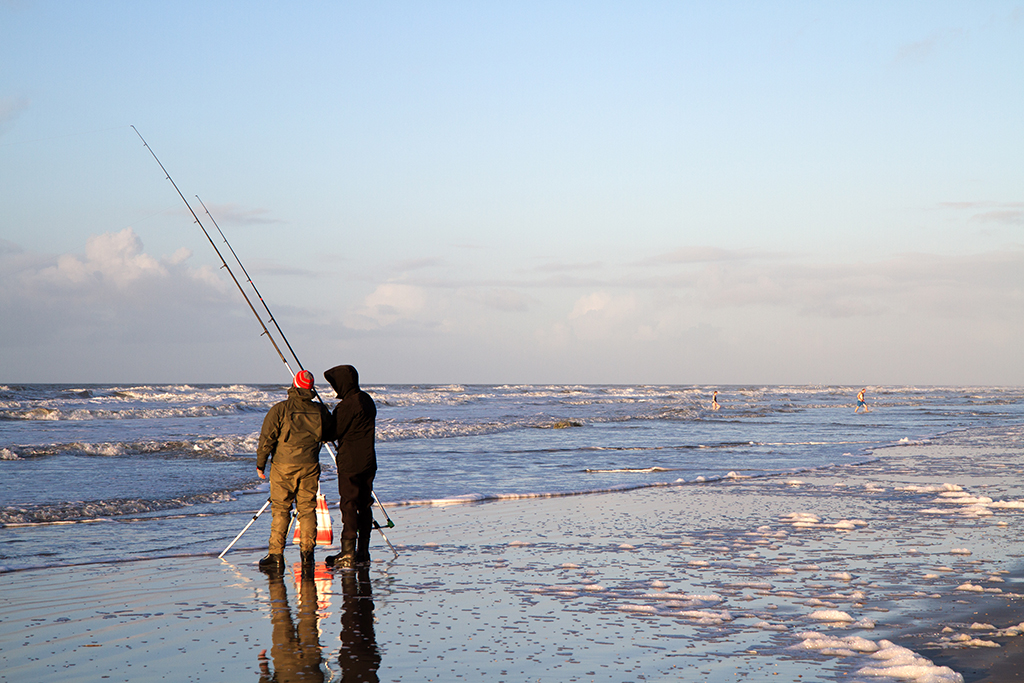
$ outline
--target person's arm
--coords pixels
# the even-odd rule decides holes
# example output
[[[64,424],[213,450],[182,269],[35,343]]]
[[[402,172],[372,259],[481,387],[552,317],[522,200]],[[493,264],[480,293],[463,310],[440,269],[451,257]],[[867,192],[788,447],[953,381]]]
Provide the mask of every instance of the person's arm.
[[[336,441],[336,435],[335,418],[325,404],[320,404],[322,432],[320,440],[323,442]]]
[[[334,430],[332,436],[332,440],[339,441],[343,438],[349,429],[352,423],[358,408],[358,403],[352,400],[343,400],[336,405],[334,410],[332,422]]]
[[[266,479],[265,470],[268,460],[272,458],[276,450],[279,434],[280,436],[282,404],[276,404],[268,412],[264,419],[257,449],[257,470],[261,479]]]

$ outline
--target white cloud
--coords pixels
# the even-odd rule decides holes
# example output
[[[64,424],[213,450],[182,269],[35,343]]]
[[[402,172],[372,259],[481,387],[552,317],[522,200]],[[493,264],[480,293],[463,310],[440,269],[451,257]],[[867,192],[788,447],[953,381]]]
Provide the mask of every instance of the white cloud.
[[[608,308],[612,300],[610,296],[605,292],[595,292],[578,299],[568,317],[571,319],[579,318],[591,313],[598,313]]]
[[[143,252],[141,241],[130,227],[119,232],[96,235],[88,237],[84,258],[68,254],[58,256],[57,265],[39,271],[39,278],[58,286],[70,286],[79,287],[88,283],[109,283],[119,288],[129,286],[145,278],[165,278],[168,274],[168,270],[155,259]]]
[[[17,323],[2,326],[0,345],[9,348],[41,346],[60,338],[71,344],[111,344],[115,339],[152,340],[189,339],[197,334],[217,334],[230,298],[229,286],[219,274],[207,267],[190,268],[187,263],[191,253],[182,248],[163,260],[145,253],[141,240],[130,227],[121,231],[94,235],[88,238],[84,254],[45,255],[12,248],[0,249],[0,313],[4,320]]]
[[[428,293],[422,287],[398,283],[383,283],[363,299],[363,303],[353,309],[350,327],[365,330],[381,328],[401,323],[416,322],[428,322],[430,310]]]
[[[591,341],[617,337],[624,333],[633,333],[642,323],[643,313],[637,311],[637,301],[633,293],[613,296],[606,292],[600,291],[579,297],[567,317],[569,326],[577,339]]]

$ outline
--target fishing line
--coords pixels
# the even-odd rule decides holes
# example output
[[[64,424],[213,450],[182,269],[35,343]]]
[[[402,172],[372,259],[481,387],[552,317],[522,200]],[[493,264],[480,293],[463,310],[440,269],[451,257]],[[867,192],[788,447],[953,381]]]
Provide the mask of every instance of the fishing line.
[[[195,196],[216,228],[224,242],[235,259],[248,282],[259,299],[269,317],[269,321],[273,323],[281,338],[301,371],[304,367],[263,297],[256,286],[217,222],[199,196]],[[386,528],[392,528],[396,526],[389,516],[386,510],[374,491],[371,491],[374,499],[386,520]],[[314,386],[313,390],[315,398],[322,404],[326,405]],[[336,457],[336,453],[330,442],[325,442],[334,459]],[[386,541],[388,540],[379,526],[379,530]]]
[[[263,331],[287,369],[290,377],[294,377],[296,373],[292,371],[291,366],[261,317],[209,233],[164,166],[155,153],[133,124],[133,129],[159,166],[203,232],[222,263],[222,268],[226,270],[258,321]],[[255,292],[299,368],[303,369],[301,362],[288,341],[269,308],[222,231],[200,198],[196,196],[213,223]],[[385,517],[387,528],[394,528],[394,524],[375,492],[371,491],[373,497]],[[374,522],[374,526],[380,533],[396,556],[396,552],[380,525]],[[326,405],[320,397],[314,388],[314,394],[321,404]],[[334,449],[326,441],[333,457],[337,457]]]
[[[224,234],[219,225],[199,196],[195,196],[212,222],[240,268],[249,284],[262,304],[269,317],[269,321],[273,323],[279,334],[282,340],[287,347],[291,355],[295,360],[300,370],[305,369],[286,337],[252,279]],[[319,402],[323,403],[316,391],[315,386],[313,390]]]
[[[157,156],[133,124],[131,127],[136,133],[146,148],[152,155],[179,196],[186,205],[194,219],[201,229],[222,262],[222,268],[226,270],[240,292],[262,328],[263,332],[274,347],[281,360],[287,368],[290,376],[294,377],[291,367],[267,328],[259,314],[251,302],[207,230],[197,215],[167,171]]]

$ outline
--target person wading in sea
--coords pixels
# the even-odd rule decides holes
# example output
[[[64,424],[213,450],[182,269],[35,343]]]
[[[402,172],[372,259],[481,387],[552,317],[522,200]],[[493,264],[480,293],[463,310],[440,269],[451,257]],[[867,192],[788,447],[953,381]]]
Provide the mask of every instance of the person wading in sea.
[[[857,405],[855,408],[855,413],[859,412],[862,407],[865,413],[869,411],[865,399],[866,387],[858,393],[857,398]]]

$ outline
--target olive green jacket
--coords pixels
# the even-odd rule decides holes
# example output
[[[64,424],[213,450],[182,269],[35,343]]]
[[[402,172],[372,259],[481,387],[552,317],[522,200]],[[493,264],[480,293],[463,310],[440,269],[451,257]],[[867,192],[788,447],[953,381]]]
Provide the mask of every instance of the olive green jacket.
[[[288,391],[288,398],[272,407],[264,419],[257,450],[257,469],[263,471],[271,457],[276,462],[298,464],[319,462],[319,454],[322,444],[331,435],[324,430],[330,427],[331,414],[323,404],[312,400],[314,395],[312,390],[291,387]]]

